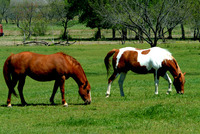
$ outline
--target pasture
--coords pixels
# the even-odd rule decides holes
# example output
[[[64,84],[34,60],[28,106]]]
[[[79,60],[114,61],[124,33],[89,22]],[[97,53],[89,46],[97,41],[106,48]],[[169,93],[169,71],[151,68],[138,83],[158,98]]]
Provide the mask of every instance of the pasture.
[[[12,97],[12,108],[7,108],[6,105],[8,90],[2,74],[0,78],[0,133],[4,134],[17,133],[92,133],[176,133],[200,133],[200,115],[200,62],[200,47],[199,43],[192,43],[176,42],[178,43],[164,44],[159,44],[158,47],[166,48],[171,52],[176,59],[182,71],[186,73],[185,95],[177,95],[174,86],[170,95],[165,94],[168,88],[168,83],[164,79],[160,78],[159,89],[159,95],[154,95],[154,80],[152,74],[145,75],[141,75],[130,72],[128,73],[124,83],[124,89],[125,97],[121,97],[120,95],[117,78],[112,85],[110,98],[105,98],[105,95],[107,87],[107,80],[106,71],[103,60],[108,51],[114,48],[119,48],[127,46],[131,46],[141,48],[148,48],[149,44],[136,44],[116,45],[110,44],[100,45],[96,44],[84,45],[58,46],[0,46],[0,72],[2,72],[4,62],[11,53],[18,53],[22,51],[30,51],[45,54],[50,54],[61,51],[75,57],[81,64],[91,85],[92,99],[92,103],[89,105],[82,105],[83,101],[78,94],[78,87],[72,78],[68,79],[65,83],[65,97],[69,105],[67,108],[62,106],[61,101],[61,95],[59,89],[54,100],[57,105],[50,105],[49,99],[52,93],[54,81],[48,82],[37,82],[28,77],[26,78],[26,82],[24,88],[24,97],[29,105],[25,107],[21,106],[20,98]],[[18,93],[17,88],[15,89]]]

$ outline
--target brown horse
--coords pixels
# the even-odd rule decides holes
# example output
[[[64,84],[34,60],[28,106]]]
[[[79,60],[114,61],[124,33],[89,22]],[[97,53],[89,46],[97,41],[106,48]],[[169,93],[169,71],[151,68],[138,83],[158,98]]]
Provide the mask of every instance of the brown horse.
[[[65,80],[71,77],[75,80],[79,87],[79,93],[85,104],[90,104],[91,100],[90,91],[91,88],[89,83],[83,70],[80,64],[77,60],[70,56],[61,52],[49,55],[45,55],[29,52],[23,52],[16,54],[12,54],[12,55],[8,57],[4,64],[3,72],[6,84],[7,84],[9,90],[8,94],[8,98],[7,101],[8,107],[11,107],[11,96],[12,92],[16,97],[17,95],[14,89],[18,81],[18,89],[21,100],[22,105],[27,105],[27,104],[23,96],[23,87],[25,83],[25,79],[27,75],[28,76],[35,80],[40,81],[48,81],[55,80],[55,82],[52,95],[51,94],[50,101],[53,105],[54,103],[54,96],[59,86],[60,88],[62,100],[62,104],[64,104],[64,106],[68,106],[68,105],[65,100],[64,92],[64,88]]]
[[[172,86],[172,82],[170,78],[166,72],[169,71],[172,75],[174,77],[174,81],[173,83],[176,89],[177,93],[181,93],[182,94],[184,93],[185,73],[182,73],[179,66],[174,57],[172,57],[171,53],[164,49],[157,47],[155,47],[148,49],[143,50],[130,47],[125,47],[127,48],[115,49],[111,50],[106,56],[104,60],[105,65],[108,73],[110,68],[109,58],[114,54],[112,61],[114,72],[108,80],[108,86],[106,94],[106,97],[109,97],[110,94],[111,84],[118,75],[121,74],[118,82],[119,84],[121,96],[124,96],[123,87],[123,83],[127,72],[130,70],[136,73],[145,74],[150,73],[154,73],[155,85],[155,94],[158,94],[158,90],[159,78],[161,76],[168,81],[169,85],[169,87],[167,93],[168,95],[171,91]]]

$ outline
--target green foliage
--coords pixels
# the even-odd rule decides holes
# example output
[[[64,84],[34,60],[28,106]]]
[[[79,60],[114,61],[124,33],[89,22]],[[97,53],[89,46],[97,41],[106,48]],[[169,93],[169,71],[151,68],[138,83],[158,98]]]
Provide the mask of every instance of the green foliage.
[[[32,25],[34,26],[32,26],[33,34],[33,35],[37,36],[41,36],[45,35],[46,31],[47,33],[47,29],[48,23],[46,21],[42,20],[36,20],[38,21],[34,21]]]
[[[7,21],[8,20],[6,20],[9,13],[9,8],[10,0],[0,0],[0,4],[1,2],[0,7],[0,24],[3,18],[4,19]]]
[[[182,22],[186,17],[188,8],[187,3],[186,1],[168,0],[169,1],[157,0],[136,0],[138,1],[128,0],[124,1],[124,0],[107,1],[107,3],[102,2],[98,2],[102,0],[99,0],[95,2],[93,9],[98,13],[98,15],[102,17],[103,22],[107,22],[109,24],[113,27],[117,27],[121,26],[131,30],[135,32],[139,37],[151,45],[151,47],[156,46],[158,41],[162,36],[163,38],[165,33],[166,34],[168,29],[172,29]]]
[[[191,15],[190,18],[190,22],[188,23],[191,23],[194,29],[195,28],[200,28],[200,10],[199,12],[200,6],[200,1],[198,0],[194,0],[192,3],[190,10]]]
[[[186,73],[185,95],[177,95],[174,86],[171,95],[166,95],[168,84],[164,79],[160,78],[159,89],[159,95],[154,95],[154,89],[153,74],[141,75],[129,72],[125,80],[124,85],[125,98],[120,96],[117,80],[112,83],[111,93],[111,97],[106,99],[105,94],[107,87],[107,82],[106,71],[103,60],[108,51],[114,48],[121,48],[121,45],[113,45],[109,44],[99,45],[72,45],[67,47],[59,46],[52,46],[48,47],[44,46],[14,46],[0,47],[0,56],[1,54],[0,64],[2,65],[8,56],[12,53],[18,53],[22,51],[30,51],[45,54],[49,54],[61,51],[66,53],[76,58],[81,64],[91,85],[92,95],[92,102],[90,106],[78,105],[83,103],[78,94],[78,88],[76,83],[71,79],[66,80],[66,94],[65,92],[66,99],[69,104],[68,108],[62,107],[60,94],[59,90],[55,97],[55,101],[56,105],[53,106],[49,105],[49,98],[52,92],[54,82],[37,82],[28,77],[27,77],[24,89],[24,95],[27,103],[31,105],[24,107],[20,106],[21,103],[19,98],[12,96],[12,100],[13,108],[6,108],[6,102],[8,90],[4,81],[3,76],[0,79],[0,133],[6,133],[10,134],[15,133],[86,133],[179,133],[183,134],[190,133],[199,133],[200,131],[199,125],[200,119],[199,112],[200,106],[200,102],[199,98],[200,94],[199,90],[200,74],[199,67],[200,57],[200,46],[196,43],[178,43],[166,44],[159,44],[159,47],[167,48],[177,60],[182,71]],[[139,48],[148,48],[149,44],[129,44],[122,47],[131,46]],[[1,66],[0,71],[2,73],[2,68]]]

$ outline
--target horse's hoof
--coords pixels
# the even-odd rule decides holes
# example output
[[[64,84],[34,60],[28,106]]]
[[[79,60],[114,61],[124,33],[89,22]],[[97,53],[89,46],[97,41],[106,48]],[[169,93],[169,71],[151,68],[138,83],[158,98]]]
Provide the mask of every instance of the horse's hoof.
[[[109,98],[110,95],[108,94],[107,93],[105,98]]]
[[[171,93],[168,91],[165,93],[168,95]]]
[[[10,104],[7,105],[8,108],[12,108],[12,105]]]
[[[55,105],[54,101],[50,101],[51,105]]]
[[[68,104],[66,103],[62,106],[67,107],[68,107]]]

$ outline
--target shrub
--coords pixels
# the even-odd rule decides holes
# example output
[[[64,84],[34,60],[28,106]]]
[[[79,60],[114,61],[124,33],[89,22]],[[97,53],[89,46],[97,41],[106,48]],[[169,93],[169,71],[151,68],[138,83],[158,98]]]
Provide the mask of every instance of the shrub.
[[[32,27],[33,35],[36,36],[41,36],[45,35],[45,34],[47,31],[47,27],[48,23],[43,20],[39,20],[35,22],[34,22]]]

